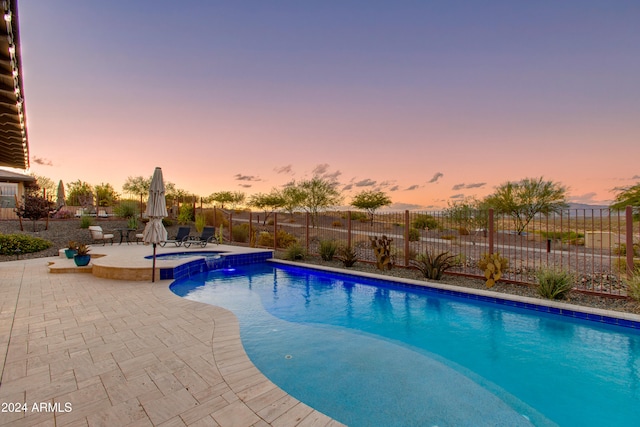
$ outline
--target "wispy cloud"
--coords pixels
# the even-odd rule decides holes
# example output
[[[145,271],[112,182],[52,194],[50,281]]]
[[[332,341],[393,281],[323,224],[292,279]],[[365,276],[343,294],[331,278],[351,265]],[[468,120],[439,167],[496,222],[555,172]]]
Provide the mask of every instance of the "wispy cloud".
[[[400,203],[394,203],[388,206],[388,209],[396,211],[401,210],[416,210],[424,208],[422,206],[417,204],[404,203],[398,202]]]
[[[278,174],[294,175],[293,169],[291,164],[288,165],[276,168],[274,168],[274,171]]]
[[[252,186],[252,184],[239,184],[240,187],[245,188],[251,188]]]
[[[32,162],[38,164],[46,166],[53,166],[53,165],[52,161],[48,159],[35,156],[32,157]]]
[[[453,191],[464,189],[470,189],[483,187],[487,184],[483,182],[481,183],[475,183],[467,184],[463,183],[454,185],[452,188]]]
[[[438,172],[433,175],[433,177],[427,182],[430,183],[435,183],[441,178],[445,175],[442,174],[444,173]]]
[[[634,180],[638,180],[640,179],[640,175],[635,175],[630,179]]]
[[[323,164],[319,164],[312,170],[312,174],[315,176],[321,176],[325,174],[329,169],[329,164],[325,163]]]
[[[376,181],[367,178],[356,182],[353,184],[357,187],[361,187],[374,186],[376,183]]]
[[[451,196],[450,195],[450,199],[462,199],[464,198],[464,194],[458,193],[460,194],[455,194]]]
[[[391,187],[390,186],[389,191],[394,192],[399,190],[399,186],[397,185],[395,185]]]
[[[412,191],[417,189],[421,187],[420,186],[416,184],[415,184],[413,185],[412,185],[406,188],[405,191]]]
[[[234,179],[240,181],[250,181],[255,182],[262,181],[262,179],[256,176],[251,175],[247,175],[237,174],[235,176],[234,174]]]
[[[353,184],[350,183],[350,184],[345,185],[342,190],[343,191],[348,191],[352,189],[353,188]]]

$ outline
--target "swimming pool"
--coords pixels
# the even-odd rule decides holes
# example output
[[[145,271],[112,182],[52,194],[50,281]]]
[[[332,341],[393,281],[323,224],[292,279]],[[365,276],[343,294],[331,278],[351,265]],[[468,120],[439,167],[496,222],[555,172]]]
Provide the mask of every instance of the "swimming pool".
[[[221,306],[233,311],[239,318],[243,344],[252,362],[271,380],[294,397],[350,426],[463,425],[634,425],[640,418],[640,333],[636,330],[441,294],[433,290],[399,286],[378,281],[299,268],[261,263],[237,268],[233,271],[212,271],[174,282],[171,286],[172,292],[190,299]]]

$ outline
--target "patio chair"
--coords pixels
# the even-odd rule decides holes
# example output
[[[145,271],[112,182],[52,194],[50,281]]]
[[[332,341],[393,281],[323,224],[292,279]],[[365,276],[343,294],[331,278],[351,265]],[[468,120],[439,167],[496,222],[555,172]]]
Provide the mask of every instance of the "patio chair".
[[[163,247],[168,243],[173,243],[178,247],[182,245],[189,237],[190,231],[190,227],[179,227],[177,234],[173,239],[171,239],[158,243],[161,244],[159,245]]]
[[[94,242],[102,241],[104,247],[107,240],[110,240],[112,245],[113,245],[114,234],[108,233],[104,233],[104,232],[101,226],[88,226],[92,238]]]
[[[184,246],[188,248],[193,244],[195,245],[199,245],[204,248],[208,243],[212,242],[219,243],[217,238],[215,235],[215,228],[211,226],[207,227],[204,227],[201,236],[191,236],[184,242]]]

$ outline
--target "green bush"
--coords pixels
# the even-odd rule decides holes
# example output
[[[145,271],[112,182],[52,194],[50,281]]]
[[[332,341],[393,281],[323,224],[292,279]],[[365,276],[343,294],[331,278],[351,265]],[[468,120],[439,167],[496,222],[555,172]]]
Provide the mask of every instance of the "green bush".
[[[85,229],[94,224],[94,222],[93,217],[85,215],[82,215],[80,219],[80,228]]]
[[[417,214],[414,218],[411,224],[414,228],[421,230],[428,229],[435,229],[439,228],[438,222],[432,215],[424,214]]]
[[[18,234],[0,234],[0,255],[16,255],[16,253],[22,253],[20,254],[38,252],[50,248],[53,244],[52,242],[39,238],[32,237],[28,235]]]
[[[276,243],[278,248],[286,248],[295,243],[297,243],[297,240],[295,236],[289,233],[282,229],[277,230],[276,239]]]
[[[273,247],[273,236],[270,232],[263,231],[258,234],[256,245],[261,246]]]
[[[304,260],[306,257],[306,253],[303,247],[299,243],[295,242],[295,243],[290,244],[285,252],[284,257],[287,260],[293,261],[300,260]]]
[[[369,218],[366,213],[357,211],[351,211],[350,213],[350,217],[352,221],[368,222]],[[345,213],[343,216],[344,220],[345,218],[346,220],[347,216]]]
[[[174,222],[174,221],[168,218],[164,218],[163,217],[162,222],[165,227],[169,227],[173,226]]]
[[[626,243],[620,243],[620,244],[616,246],[613,250],[613,254],[620,256],[626,256],[626,253],[627,247]],[[635,257],[639,257],[640,255],[640,245],[635,243],[633,245],[633,256]]]
[[[567,271],[543,268],[536,272],[536,277],[538,281],[537,290],[539,295],[548,299],[564,299],[571,290],[573,286],[574,278],[572,274]]]
[[[409,241],[413,242],[418,241],[420,241],[420,233],[418,229],[412,227],[412,228],[409,229],[408,236]]]
[[[113,209],[115,216],[122,218],[129,218],[138,216],[139,213],[138,204],[137,202],[129,200],[125,201],[122,201],[116,206]]]
[[[321,240],[319,243],[319,253],[323,261],[332,261],[338,249],[338,243],[333,240]]]
[[[180,208],[178,216],[178,223],[181,224],[188,224],[194,221],[195,219],[194,217],[193,206],[189,204],[184,204],[180,206]]]
[[[232,230],[233,241],[238,242],[244,243],[248,241],[249,235],[249,228],[250,228],[248,223],[244,223],[239,225],[235,225]]]
[[[630,278],[624,279],[624,281],[627,286],[627,295],[636,301],[640,301],[640,266],[637,266]]]
[[[206,218],[204,214],[198,213],[195,218],[195,225],[196,231],[201,234],[206,224]]]

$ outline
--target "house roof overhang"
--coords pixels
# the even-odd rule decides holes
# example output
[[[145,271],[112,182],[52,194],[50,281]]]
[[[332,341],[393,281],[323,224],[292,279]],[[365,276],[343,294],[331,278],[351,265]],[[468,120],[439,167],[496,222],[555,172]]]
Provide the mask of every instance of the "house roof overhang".
[[[0,166],[7,166],[22,169],[29,169],[29,151],[25,113],[24,97],[18,19],[17,0],[1,0],[3,17],[0,21]]]

